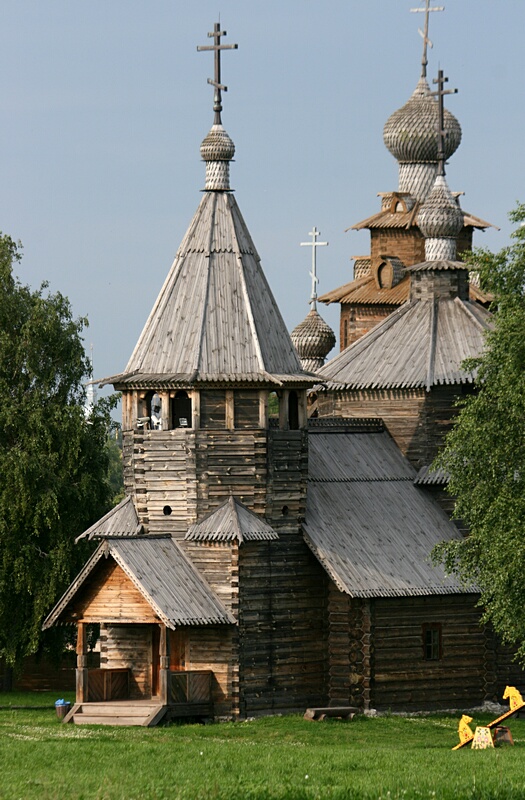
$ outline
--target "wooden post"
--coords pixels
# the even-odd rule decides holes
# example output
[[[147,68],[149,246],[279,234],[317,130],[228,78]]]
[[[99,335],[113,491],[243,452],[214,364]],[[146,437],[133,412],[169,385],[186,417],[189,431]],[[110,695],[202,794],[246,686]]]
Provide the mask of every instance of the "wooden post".
[[[226,402],[226,408],[225,412],[226,418],[226,429],[230,430],[234,430],[234,394],[233,390],[226,390],[225,394]]]
[[[86,624],[83,622],[77,622],[77,646],[76,650],[77,656],[76,681],[76,703],[83,703],[88,701],[88,680],[87,657],[87,645]]]
[[[160,623],[159,661],[160,663],[159,690],[160,700],[163,705],[167,705],[169,701],[170,690],[169,683],[169,668],[170,664],[169,649],[169,639],[168,630],[166,626]]]
[[[161,402],[161,429],[166,430],[170,429],[170,392],[160,392]]]
[[[262,429],[268,429],[268,390],[259,390],[259,427]]]
[[[200,391],[194,390],[190,395],[192,402],[192,417],[193,415],[192,427],[196,430],[200,428]]]

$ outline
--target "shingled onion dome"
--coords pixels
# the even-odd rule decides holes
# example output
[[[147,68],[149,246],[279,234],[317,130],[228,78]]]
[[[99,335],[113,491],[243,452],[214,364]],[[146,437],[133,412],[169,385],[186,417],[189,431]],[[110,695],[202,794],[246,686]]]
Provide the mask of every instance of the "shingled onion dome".
[[[229,178],[229,165],[235,153],[235,146],[232,140],[224,128],[221,123],[215,123],[203,141],[200,148],[201,155],[206,165],[206,176],[205,191],[230,191]]]
[[[303,369],[309,372],[315,372],[323,366],[327,356],[336,343],[336,337],[330,326],[324,321],[315,308],[312,308],[304,320],[295,327],[291,334],[292,341],[298,353]]]
[[[448,260],[453,262],[456,258],[456,239],[463,227],[464,214],[450,191],[444,176],[437,175],[433,188],[420,210],[417,219],[417,223],[425,239],[425,257],[427,261]]]
[[[421,76],[414,92],[406,104],[392,114],[384,126],[383,137],[385,145],[399,163],[399,191],[408,192],[419,201],[424,201],[432,187],[437,172],[438,150],[436,131],[438,120],[438,103],[432,95],[425,76]],[[445,134],[445,160],[451,157],[460,145],[462,132],[459,121],[445,108],[444,126]]]

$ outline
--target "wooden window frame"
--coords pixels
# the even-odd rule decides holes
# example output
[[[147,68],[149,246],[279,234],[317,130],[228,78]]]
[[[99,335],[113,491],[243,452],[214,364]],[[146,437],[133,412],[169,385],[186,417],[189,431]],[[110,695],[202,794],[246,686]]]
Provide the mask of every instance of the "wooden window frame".
[[[440,661],[443,657],[442,630],[442,623],[425,623],[422,627],[422,641],[423,659],[426,661]]]

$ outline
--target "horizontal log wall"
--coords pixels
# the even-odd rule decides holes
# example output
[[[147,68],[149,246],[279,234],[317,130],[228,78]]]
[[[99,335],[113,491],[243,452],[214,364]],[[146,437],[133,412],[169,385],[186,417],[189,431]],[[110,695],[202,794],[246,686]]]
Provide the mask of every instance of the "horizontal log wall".
[[[329,703],[334,706],[351,705],[364,710],[370,708],[371,660],[372,653],[370,603],[355,599],[342,592],[330,580],[328,591],[328,643],[329,665]]]
[[[340,322],[340,349],[343,350],[356,341],[369,331],[396,309],[397,305],[380,304],[369,305],[361,304],[341,303]]]
[[[126,668],[131,670],[130,685],[130,699],[151,698],[152,662],[152,625],[101,625],[100,641],[101,647],[100,664],[101,668]]]
[[[428,597],[380,599],[374,601],[374,615],[373,636],[374,657],[371,702],[376,709],[409,710],[467,707],[481,704],[487,698],[487,688],[493,676],[493,657],[488,639],[480,622],[480,613],[476,606],[477,597],[470,595],[452,595]],[[438,660],[425,660],[423,644],[423,625],[441,624],[442,638],[442,657]]]
[[[236,650],[236,630],[231,626],[206,626],[188,629],[188,649],[189,657],[186,664],[186,669],[191,670],[209,669],[213,672],[212,687],[212,698],[214,705],[214,716],[220,718],[238,718],[239,704],[238,657]]]

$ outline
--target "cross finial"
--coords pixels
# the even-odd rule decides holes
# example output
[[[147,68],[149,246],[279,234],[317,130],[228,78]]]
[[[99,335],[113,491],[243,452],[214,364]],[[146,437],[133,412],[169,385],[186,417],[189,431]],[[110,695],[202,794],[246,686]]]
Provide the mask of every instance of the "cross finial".
[[[445,176],[445,141],[444,118],[444,96],[448,94],[455,94],[459,91],[456,89],[444,90],[444,84],[448,81],[448,77],[444,77],[443,70],[438,70],[438,78],[433,80],[433,83],[438,85],[438,90],[430,94],[438,98],[438,168],[437,175]]]
[[[220,22],[214,24],[214,31],[208,33],[208,37],[214,39],[214,45],[204,46],[197,46],[197,51],[214,51],[214,60],[215,66],[214,79],[208,78],[207,82],[211,85],[215,87],[214,102],[214,111],[215,113],[214,124],[221,124],[221,113],[222,109],[221,96],[221,91],[227,91],[227,86],[221,84],[221,50],[230,49],[238,49],[238,44],[221,44],[221,37],[227,35],[227,31],[221,31]]]
[[[313,310],[316,310],[317,306],[317,284],[319,280],[316,273],[316,249],[320,246],[328,246],[329,242],[321,242],[317,241],[317,237],[320,236],[320,231],[314,226],[308,235],[312,237],[312,241],[308,242],[300,243],[300,246],[308,246],[312,247],[312,270],[310,273],[312,280],[312,292],[310,302]]]
[[[438,7],[430,7],[430,0],[425,0],[425,8],[411,8],[410,11],[414,13],[420,12],[425,13],[425,23],[424,30],[418,29],[419,34],[423,37],[423,52],[421,64],[422,64],[422,77],[426,77],[428,61],[427,56],[427,44],[431,48],[434,46],[428,36],[429,22],[429,13],[432,12],[444,11],[446,9],[442,6]]]

